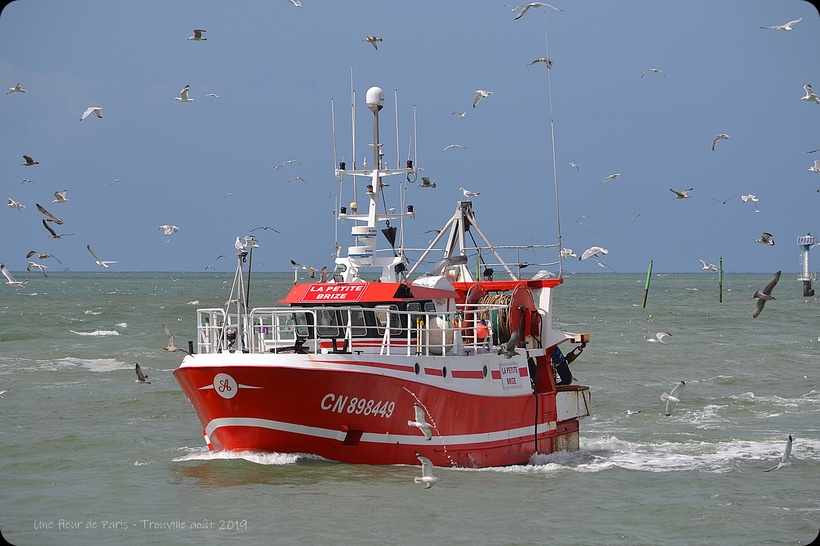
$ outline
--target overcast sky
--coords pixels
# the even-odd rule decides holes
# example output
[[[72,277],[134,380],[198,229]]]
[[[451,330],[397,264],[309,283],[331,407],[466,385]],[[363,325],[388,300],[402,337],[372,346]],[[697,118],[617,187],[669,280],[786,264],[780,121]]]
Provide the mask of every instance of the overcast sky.
[[[0,178],[5,195],[27,206],[0,210],[0,260],[24,278],[28,250],[53,253],[72,271],[100,270],[86,249],[88,243],[103,260],[121,260],[107,271],[203,271],[207,265],[231,272],[234,239],[263,224],[280,231],[258,230],[254,270],[290,272],[290,260],[332,269],[336,238],[333,211],[336,206],[331,103],[335,110],[337,159],[352,164],[351,87],[356,90],[356,162],[370,158],[371,116],[363,103],[367,88],[378,85],[386,92],[380,127],[389,166],[405,162],[417,122],[417,164],[437,185],[436,189],[406,188],[418,217],[406,224],[405,239],[411,247],[427,246],[430,229],[441,228],[452,214],[462,186],[481,193],[473,202],[482,229],[495,245],[557,242],[550,119],[554,126],[562,243],[579,253],[593,244],[609,249],[605,262],[618,272],[644,272],[652,259],[656,272],[697,272],[702,258],[736,272],[799,271],[797,236],[820,229],[820,173],[809,172],[820,147],[820,104],[801,100],[806,82],[820,90],[820,17],[812,4],[799,0],[553,0],[555,8],[530,9],[520,20],[502,1],[406,0],[392,2],[304,0],[299,8],[287,0],[200,1],[16,0],[0,14],[0,84],[4,90],[20,83],[27,93],[0,94]],[[50,239],[35,202],[65,221],[56,231],[73,235]],[[565,272],[602,272],[594,262],[569,260]],[[354,244],[348,221],[337,228],[342,249]],[[792,32],[761,29],[802,18]],[[387,193],[388,206],[399,206],[397,180]],[[101,106],[103,117],[79,118],[88,106]],[[776,246],[754,243],[764,231],[772,233]],[[693,188],[688,199],[674,200],[672,190]],[[473,108],[477,88],[494,92]],[[206,41],[187,40],[195,28],[205,29]],[[189,84],[191,103],[172,100]],[[180,230],[168,238],[157,228],[172,223]],[[67,190],[68,203],[53,203],[54,192]],[[554,61],[548,76],[544,63],[528,64],[541,56]],[[25,153],[40,165],[21,167]],[[362,38],[379,35],[378,50]],[[718,132],[732,136],[711,148]],[[741,203],[744,194],[754,194],[760,201]],[[51,273],[61,267],[49,259]]]

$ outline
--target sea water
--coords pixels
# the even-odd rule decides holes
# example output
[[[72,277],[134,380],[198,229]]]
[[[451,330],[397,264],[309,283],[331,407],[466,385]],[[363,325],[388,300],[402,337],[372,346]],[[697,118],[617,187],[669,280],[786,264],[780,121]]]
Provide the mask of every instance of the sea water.
[[[760,317],[752,319],[753,293],[765,285],[770,274],[726,274],[721,298],[715,273],[655,275],[643,309],[644,275],[570,274],[554,292],[554,323],[567,332],[589,332],[592,342],[571,367],[576,380],[592,389],[592,416],[582,420],[579,452],[534,455],[529,465],[478,470],[435,468],[439,480],[431,490],[413,482],[420,466],[366,466],[343,464],[295,454],[208,452],[196,415],[172,376],[183,354],[166,352],[165,323],[183,348],[193,338],[196,307],[222,307],[230,292],[234,275],[215,273],[102,273],[34,274],[23,288],[0,286],[0,392],[0,497],[0,532],[16,545],[83,544],[341,544],[808,544],[819,534],[820,506],[820,300],[804,298],[795,274],[784,274]],[[291,274],[256,274],[249,294],[251,306],[270,306],[283,297],[292,281]],[[666,417],[660,395],[685,380],[682,402]],[[789,434],[794,438],[791,467],[764,473],[780,459]],[[149,375],[150,384],[135,384],[135,362]],[[663,344],[644,340],[658,331],[670,333]]]

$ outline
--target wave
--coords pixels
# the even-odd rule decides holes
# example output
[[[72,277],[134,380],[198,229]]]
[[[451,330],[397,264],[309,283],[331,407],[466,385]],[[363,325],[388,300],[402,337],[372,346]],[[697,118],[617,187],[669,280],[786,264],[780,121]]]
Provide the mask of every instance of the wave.
[[[254,463],[262,465],[273,465],[278,466],[295,464],[300,458],[311,458],[305,455],[270,452],[244,451],[232,452],[234,451],[210,451],[205,447],[200,448],[184,448],[191,450],[188,454],[171,459],[175,462],[196,461],[201,460],[205,461],[218,460],[231,460],[242,459]]]
[[[70,330],[74,334],[82,336],[116,336],[120,335],[118,331],[114,330],[96,330],[92,332],[81,332]]]

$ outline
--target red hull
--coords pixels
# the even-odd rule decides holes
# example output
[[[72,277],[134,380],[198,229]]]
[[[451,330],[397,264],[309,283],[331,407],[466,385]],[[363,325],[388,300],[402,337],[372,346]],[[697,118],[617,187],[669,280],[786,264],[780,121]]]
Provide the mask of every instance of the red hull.
[[[190,357],[173,373],[194,407],[214,449],[264,451],[313,454],[335,461],[363,464],[417,464],[416,452],[426,456],[437,466],[487,467],[527,463],[533,453],[577,448],[578,421],[574,418],[558,422],[555,393],[532,395],[526,364],[519,369],[522,383],[515,394],[500,389],[500,372],[485,374],[454,371],[442,373],[440,368],[421,370],[418,376],[413,367],[389,362],[352,362],[350,358],[312,355],[293,366],[273,365],[268,359],[274,355],[258,355],[254,365],[220,365],[216,362],[254,356],[225,354]],[[414,418],[414,403],[424,407],[433,435],[428,442],[420,429],[407,423]],[[586,395],[585,388],[569,390]]]

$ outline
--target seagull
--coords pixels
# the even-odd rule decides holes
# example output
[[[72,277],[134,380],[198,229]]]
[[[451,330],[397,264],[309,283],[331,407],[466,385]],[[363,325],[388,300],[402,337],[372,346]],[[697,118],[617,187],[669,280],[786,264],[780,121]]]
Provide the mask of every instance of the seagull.
[[[22,157],[23,157],[25,162],[20,165],[25,166],[32,166],[38,164],[39,164],[39,162],[34,160],[29,156],[24,154]]]
[[[408,420],[408,426],[414,426],[419,428],[419,429],[424,435],[427,441],[431,441],[432,437],[431,426],[425,421],[425,411],[418,403],[414,403],[415,420]]]
[[[548,58],[545,57],[541,57],[534,60],[526,66],[530,66],[540,62],[544,63],[547,67],[549,69],[551,69],[553,65],[553,61]]]
[[[666,77],[662,70],[657,68],[647,68],[643,73],[641,77],[642,78],[648,73],[659,73],[664,76],[665,80],[667,78]]]
[[[174,97],[174,100],[177,100],[183,102],[191,102],[194,100],[190,98],[189,97],[189,85],[186,85],[181,91],[179,97]]]
[[[756,301],[752,317],[755,318],[761,313],[766,302],[767,301],[776,299],[770,294],[779,280],[782,271],[777,271],[766,285],[762,291],[756,291],[753,296]]]
[[[38,259],[44,259],[53,258],[62,264],[62,262],[57,258],[51,254],[44,253],[40,253],[36,250],[32,250],[27,253],[26,258],[30,258],[36,254],[38,257]]]
[[[203,97],[212,97],[218,99],[222,98],[217,94],[215,93],[208,93]]]
[[[310,279],[311,278],[315,278],[316,276],[316,272],[317,270],[313,267],[311,266],[298,263],[291,259],[290,261],[294,268],[301,268],[309,272]]]
[[[163,230],[165,236],[169,236],[179,231],[179,228],[177,226],[169,224],[165,224],[167,225],[162,225],[157,229],[162,230]]]
[[[433,475],[433,466],[431,461],[427,458],[417,453],[416,456],[422,464],[422,477],[414,476],[414,483],[426,483],[425,489],[429,489],[440,479]]]
[[[560,257],[562,258],[577,257],[577,256],[571,248],[562,248],[560,251]]]
[[[459,187],[459,189],[463,194],[466,198],[470,198],[479,196],[481,192],[474,192],[466,189],[462,187]]]
[[[671,338],[672,334],[665,332],[661,332],[654,333],[654,336],[645,336],[646,342],[665,344],[666,342],[662,338],[669,336]]]
[[[102,119],[102,107],[96,107],[92,106],[87,108],[82,115],[80,121],[82,121],[91,114],[94,113],[98,118]]]
[[[178,351],[187,352],[181,349],[180,349],[175,346],[175,338],[173,334],[170,330],[166,325],[162,324],[164,330],[168,338],[168,343],[166,347],[163,347],[163,349],[170,352],[174,352]]]
[[[443,152],[453,148],[461,148],[466,150],[466,147],[463,146],[459,144],[452,144],[448,145],[441,150]]]
[[[36,187],[36,183],[33,182],[35,181],[28,179],[23,179],[25,180],[21,181],[21,185],[25,184],[26,183],[31,183],[35,185]]]
[[[27,271],[31,271],[33,268],[38,269],[47,277],[46,271],[47,267],[47,266],[30,261],[27,264]]]
[[[429,177],[422,177],[422,183],[417,187],[424,188],[434,188],[436,187],[436,183],[431,181]]]
[[[68,201],[67,197],[66,196],[68,190],[64,190],[61,192],[58,191],[53,193],[55,198],[52,202],[55,203],[63,203]]]
[[[748,195],[741,195],[740,198],[745,205],[748,201],[757,202],[760,200],[754,195],[752,194],[746,194]]]
[[[464,118],[467,114],[467,112],[459,112],[455,111],[451,113],[459,118]]]
[[[769,468],[763,471],[767,472],[789,466],[791,465],[790,459],[790,455],[792,447],[793,440],[791,434],[790,434],[786,443],[784,452],[780,460],[776,466]]]
[[[809,167],[808,170],[809,171],[817,173],[820,173],[820,160],[815,160],[813,166]]]
[[[580,170],[579,166],[576,163],[572,162],[571,161],[569,165],[574,168],[576,168],[576,170]]]
[[[291,4],[292,4],[296,7],[301,7],[302,4],[301,3],[299,0],[289,0]]]
[[[26,90],[22,88],[20,83],[19,83],[15,85],[17,86],[12,87],[7,91],[7,95],[20,92],[24,93],[28,92]]]
[[[376,50],[378,50],[377,42],[379,42],[383,41],[383,38],[374,36],[375,35],[367,35],[363,40],[363,41],[371,43]]]
[[[13,208],[17,208],[20,213],[22,208],[26,208],[26,205],[24,205],[18,202],[11,198],[8,198],[8,202],[7,207]]]
[[[143,373],[141,368],[138,362],[135,366],[135,372],[138,378],[133,382],[143,384],[150,384],[150,381],[148,381],[148,376]]]
[[[760,29],[771,29],[785,31],[792,31],[794,26],[795,25],[804,19],[802,17],[795,20],[790,21],[784,25],[766,26],[761,26]]]
[[[0,270],[7,280],[5,284],[17,287],[21,287],[29,281],[16,281],[4,264],[0,263]]]
[[[269,226],[259,226],[250,230],[250,232],[252,232],[259,229],[266,230],[272,230],[277,233],[282,234],[277,230]]]
[[[775,244],[772,234],[767,232],[763,232],[760,239],[756,239],[755,242],[765,244],[769,244],[767,245],[774,246]]]
[[[508,359],[519,354],[515,349],[518,343],[520,336],[519,328],[516,328],[511,334],[509,339],[504,347],[500,347],[497,354],[503,356]]]
[[[804,88],[806,95],[799,100],[812,101],[816,103],[820,104],[820,98],[814,92],[810,84],[804,84]]]
[[[515,7],[516,10],[520,8],[521,10],[518,14],[513,20],[517,20],[524,16],[524,15],[530,8],[547,7],[551,8],[557,11],[564,11],[550,4],[543,2],[532,2],[522,6]]]
[[[480,101],[484,98],[490,97],[488,96],[494,93],[493,92],[480,89],[476,90],[474,99],[473,104],[474,109]]]
[[[620,173],[614,173],[604,178],[602,181],[604,183],[618,178],[622,176],[621,175]]]
[[[104,268],[108,268],[110,264],[118,263],[120,260],[110,261],[105,261],[100,259],[94,252],[88,244],[87,249],[95,259],[96,264]]]
[[[733,137],[723,133],[719,134],[717,134],[713,140],[712,147],[712,151],[715,151],[715,148],[718,141],[728,139],[733,139]]]
[[[202,35],[207,30],[199,29],[194,29],[193,31],[193,35],[187,38],[187,40],[198,41],[204,41],[208,39]]]
[[[681,381],[668,393],[664,392],[661,396],[661,400],[666,402],[666,406],[665,411],[663,415],[670,416],[676,405],[680,400],[680,396],[685,386],[685,381]]]
[[[670,188],[671,189],[669,190],[675,194],[673,198],[676,199],[683,199],[691,197],[688,194],[694,189],[692,188],[678,191]]]
[[[288,183],[291,181],[297,181],[295,180],[302,181],[303,183],[307,183],[306,182],[302,177],[298,176],[291,178],[286,181]]]
[[[239,236],[237,236],[235,242],[235,249],[240,253],[247,252],[247,245],[243,242]]]
[[[36,202],[36,206],[40,212],[46,216],[48,221],[53,222],[59,225],[63,223],[63,221],[52,214],[39,204]]]
[[[592,246],[583,252],[579,259],[582,261],[592,257],[597,257],[603,254],[608,254],[608,250],[599,246]]]
[[[59,239],[64,236],[74,235],[73,234],[67,233],[68,234],[62,233],[58,234],[55,230],[50,227],[45,219],[43,219],[42,222],[43,226],[46,228],[49,233],[49,238]]]
[[[715,271],[718,269],[716,265],[711,263],[709,263],[701,259],[702,260],[699,260],[702,265],[702,270],[707,271]]]
[[[296,160],[291,159],[286,161],[279,165],[274,166],[274,169],[281,169],[285,166],[289,164],[295,163],[301,166],[301,163],[300,163]]]

